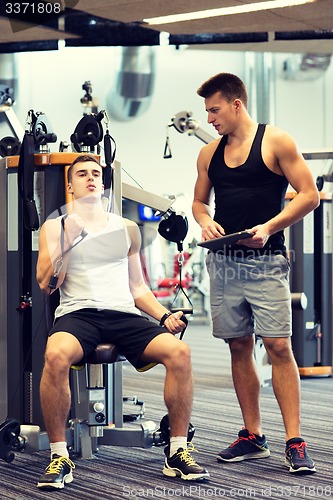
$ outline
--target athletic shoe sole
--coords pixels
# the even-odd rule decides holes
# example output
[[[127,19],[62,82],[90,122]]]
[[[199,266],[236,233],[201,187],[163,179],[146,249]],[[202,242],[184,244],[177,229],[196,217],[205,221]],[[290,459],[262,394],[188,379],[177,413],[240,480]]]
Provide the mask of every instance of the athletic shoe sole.
[[[63,489],[65,485],[70,483],[73,482],[73,477],[72,473],[70,473],[63,477],[63,482],[53,483],[43,483],[41,482],[37,483],[37,487],[41,489],[47,489],[51,490],[56,489]]]
[[[217,456],[217,460],[219,461],[226,462],[237,462],[246,460],[257,459],[266,458],[270,456],[270,452],[269,450],[265,450],[265,451],[256,452],[234,457],[232,458],[224,458],[218,454]]]
[[[315,473],[316,471],[315,467],[311,468],[307,467],[301,467],[297,469],[294,469],[291,465],[288,460],[285,460],[285,466],[289,468],[289,472],[294,474],[298,474],[302,475],[311,474]]]
[[[181,470],[174,468],[169,468],[165,466],[164,467],[162,471],[165,476],[170,477],[179,477],[184,480],[200,481],[210,477],[210,474],[207,472],[196,474],[189,474],[185,475]]]

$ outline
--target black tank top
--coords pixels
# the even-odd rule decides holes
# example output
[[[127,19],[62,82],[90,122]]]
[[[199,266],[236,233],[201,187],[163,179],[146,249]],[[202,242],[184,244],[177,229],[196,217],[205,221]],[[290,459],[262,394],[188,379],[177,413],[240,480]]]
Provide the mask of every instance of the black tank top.
[[[261,152],[262,141],[266,126],[264,123],[259,125],[247,159],[243,164],[233,168],[227,166],[224,159],[224,151],[228,139],[227,135],[223,136],[211,160],[208,171],[208,176],[214,189],[215,197],[215,211],[214,220],[220,224],[225,230],[226,234],[241,231],[266,222],[278,214],[284,207],[285,194],[288,184],[286,177],[273,173],[264,163]],[[260,254],[271,253],[286,253],[283,230],[270,236],[270,237],[263,249],[259,249],[256,253]],[[253,249],[236,244],[231,251],[242,250],[249,255],[254,253]]]

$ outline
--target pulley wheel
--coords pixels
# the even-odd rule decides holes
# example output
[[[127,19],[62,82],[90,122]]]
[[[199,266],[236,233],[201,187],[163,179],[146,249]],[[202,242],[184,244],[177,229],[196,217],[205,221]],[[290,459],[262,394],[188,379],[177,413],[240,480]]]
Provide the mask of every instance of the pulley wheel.
[[[21,142],[17,139],[13,137],[4,137],[0,142],[0,156],[4,157],[11,156],[19,155],[21,146]]]

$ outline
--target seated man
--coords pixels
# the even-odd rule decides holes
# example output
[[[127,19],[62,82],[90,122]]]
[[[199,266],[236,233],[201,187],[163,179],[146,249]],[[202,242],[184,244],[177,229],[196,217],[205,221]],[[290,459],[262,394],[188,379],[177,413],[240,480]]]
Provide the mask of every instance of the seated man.
[[[199,480],[209,477],[209,473],[195,462],[187,449],[187,438],[193,394],[190,352],[189,346],[174,336],[185,328],[181,312],[170,314],[156,299],[145,283],[142,274],[139,253],[141,241],[139,229],[135,223],[116,215],[104,211],[101,199],[103,193],[102,168],[92,155],[82,155],[75,159],[68,171],[68,190],[73,200],[69,216],[50,219],[43,224],[40,234],[37,268],[37,279],[41,289],[48,294],[59,287],[60,303],[55,312],[55,322],[49,334],[40,389],[42,410],[51,449],[51,462],[37,483],[39,488],[61,488],[73,480],[72,471],[74,464],[69,458],[66,442],[65,429],[71,401],[69,383],[69,372],[71,365],[77,363],[94,350],[98,343],[113,343],[137,370],[150,363],[162,363],[166,369],[164,396],[170,423],[170,442],[165,451],[166,456],[163,474],[172,477],[178,476],[186,480]],[[161,322],[159,326],[141,315],[140,310]]]

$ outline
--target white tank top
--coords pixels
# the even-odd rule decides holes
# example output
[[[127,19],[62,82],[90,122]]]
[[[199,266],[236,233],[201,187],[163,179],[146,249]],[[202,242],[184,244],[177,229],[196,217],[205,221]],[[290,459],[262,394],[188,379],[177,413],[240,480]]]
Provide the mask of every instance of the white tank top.
[[[133,313],[142,314],[135,306],[134,300],[129,287],[128,256],[130,245],[130,238],[122,217],[109,213],[108,225],[100,232],[96,234],[89,232],[87,236],[70,251],[70,256],[65,279],[60,288],[60,303],[55,312],[56,318],[68,313],[85,308],[116,310]]]

